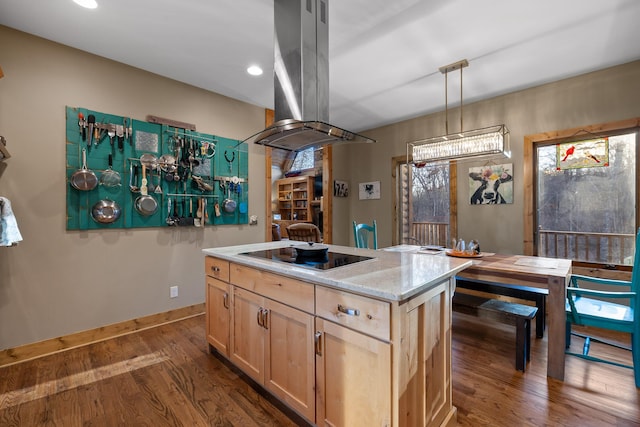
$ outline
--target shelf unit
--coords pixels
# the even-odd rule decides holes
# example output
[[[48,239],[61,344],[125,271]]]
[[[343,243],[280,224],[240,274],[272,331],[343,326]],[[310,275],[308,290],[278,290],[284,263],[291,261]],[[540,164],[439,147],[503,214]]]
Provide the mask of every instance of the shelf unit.
[[[314,176],[299,176],[281,179],[276,181],[278,194],[278,210],[283,221],[302,222],[312,222],[312,216],[313,186]]]

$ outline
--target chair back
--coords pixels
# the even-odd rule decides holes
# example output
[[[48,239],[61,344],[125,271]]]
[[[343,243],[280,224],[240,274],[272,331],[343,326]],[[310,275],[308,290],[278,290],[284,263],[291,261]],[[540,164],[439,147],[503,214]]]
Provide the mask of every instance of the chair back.
[[[286,227],[287,232],[289,240],[301,241],[310,242],[316,242],[318,243],[322,241],[321,234],[319,228],[315,224],[309,223],[295,223]]]
[[[378,249],[377,240],[377,224],[375,220],[374,220],[372,225],[362,223],[358,224],[353,220],[353,227],[355,246],[358,248],[369,248]]]
[[[640,327],[640,310],[635,309],[640,307],[640,294],[639,290],[640,276],[640,229],[636,237],[636,244],[631,281],[616,280],[577,275],[572,275],[567,292],[567,320],[576,325],[597,327],[632,333]]]
[[[640,276],[640,229],[637,234],[633,268],[631,281],[616,280],[577,275],[572,275],[567,289],[566,316],[567,324],[565,353],[585,359],[633,369],[636,387],[640,388],[640,294],[639,290]],[[617,344],[605,341],[598,338],[581,335],[585,340],[582,353],[571,351],[571,336],[576,334],[571,331],[571,325],[578,325],[623,332],[631,334],[632,365],[627,365],[606,357],[597,357],[589,354],[591,340],[619,347]],[[581,285],[592,285],[585,288]]]

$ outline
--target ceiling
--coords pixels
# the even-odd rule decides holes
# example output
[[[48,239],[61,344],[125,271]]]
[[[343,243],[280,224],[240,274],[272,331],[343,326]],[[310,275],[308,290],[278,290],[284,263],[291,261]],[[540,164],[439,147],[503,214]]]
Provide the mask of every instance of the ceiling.
[[[445,104],[444,77],[437,68],[465,59],[470,62],[463,75],[465,104],[541,84],[640,59],[640,0],[547,0],[525,1],[502,0],[335,0],[329,5],[330,123],[356,132],[442,110]],[[273,0],[98,0],[98,9],[83,9],[70,0],[0,0],[0,24],[262,107],[273,108]],[[459,72],[449,74],[449,109],[459,104],[460,92]],[[250,77],[245,70],[252,64],[259,64],[265,71],[261,77]]]

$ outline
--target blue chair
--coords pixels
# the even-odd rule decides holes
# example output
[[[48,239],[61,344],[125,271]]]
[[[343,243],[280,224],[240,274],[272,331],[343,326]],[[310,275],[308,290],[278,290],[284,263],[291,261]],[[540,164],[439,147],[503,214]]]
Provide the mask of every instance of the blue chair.
[[[576,275],[572,275],[567,292],[566,313],[566,354],[579,357],[588,360],[634,369],[635,385],[640,388],[640,310],[636,309],[640,306],[640,289],[638,289],[640,281],[640,229],[636,237],[635,255],[631,281],[613,280]],[[573,332],[571,329],[572,325],[588,326],[623,332],[631,334],[631,348]],[[591,341],[599,342],[632,351],[632,365],[627,365],[611,360],[589,355]],[[583,353],[574,353],[569,350],[572,335],[584,338]],[[583,288],[583,284],[596,285],[599,290]]]
[[[353,227],[355,246],[358,248],[369,248],[378,249],[377,242],[377,225],[375,219],[372,226],[364,223],[358,224],[353,220]],[[372,244],[370,245],[370,239]]]

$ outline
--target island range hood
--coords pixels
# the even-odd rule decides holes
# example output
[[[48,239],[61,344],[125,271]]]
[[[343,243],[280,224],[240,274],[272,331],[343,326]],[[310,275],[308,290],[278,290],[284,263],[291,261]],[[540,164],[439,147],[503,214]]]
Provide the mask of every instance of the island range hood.
[[[371,139],[350,131],[328,124],[329,108],[328,21],[328,0],[274,0],[274,57],[275,119],[273,125],[245,140],[266,146],[293,151],[298,151],[312,147],[317,148],[338,142],[376,142]]]

